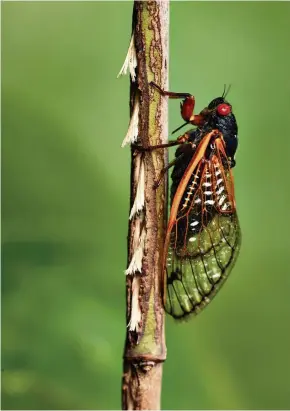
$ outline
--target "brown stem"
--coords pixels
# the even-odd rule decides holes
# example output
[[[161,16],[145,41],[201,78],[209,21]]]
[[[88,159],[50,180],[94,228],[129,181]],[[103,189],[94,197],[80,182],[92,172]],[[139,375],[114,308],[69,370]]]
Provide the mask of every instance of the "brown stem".
[[[145,171],[145,204],[142,213],[133,217],[129,225],[128,246],[128,265],[132,257],[136,243],[136,235],[145,229],[144,250],[141,273],[135,273],[127,276],[126,282],[127,290],[127,325],[131,319],[132,309],[132,298],[138,286],[138,301],[141,318],[136,331],[127,328],[124,353],[122,395],[122,408],[126,410],[130,409],[137,410],[142,409],[155,410],[160,409],[160,401],[162,377],[162,366],[166,356],[166,349],[164,331],[164,312],[161,293],[162,269],[162,256],[166,230],[167,192],[167,178],[160,185],[158,190],[154,189],[154,182],[157,176],[168,163],[166,150],[155,150],[136,154],[136,150],[132,150],[131,189],[131,207],[135,198],[141,161],[144,161]],[[169,15],[169,0],[158,0],[156,1],[135,1],[133,13],[133,30],[138,63],[136,84],[131,82],[130,100],[132,113],[137,92],[139,100],[139,133],[138,144],[144,147],[166,143],[168,134],[167,117],[167,99],[148,83],[153,81],[164,89],[168,89],[168,37]]]

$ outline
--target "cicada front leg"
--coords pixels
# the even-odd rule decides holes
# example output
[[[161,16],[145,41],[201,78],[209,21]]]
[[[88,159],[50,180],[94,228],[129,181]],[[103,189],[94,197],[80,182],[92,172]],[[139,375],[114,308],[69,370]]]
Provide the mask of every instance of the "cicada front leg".
[[[179,92],[172,92],[163,90],[160,86],[153,82],[149,83],[159,91],[161,95],[166,96],[167,96],[172,99],[183,99],[183,101],[181,104],[181,114],[182,118],[186,121],[186,124],[192,122],[190,121],[194,119],[194,112],[195,100],[194,96],[189,93]]]
[[[186,122],[173,131],[172,135],[186,125],[190,124],[200,127],[204,122],[204,117],[203,113],[198,114],[194,114],[195,102],[195,98],[192,94],[188,93],[178,92],[172,92],[163,90],[160,86],[153,82],[149,83],[159,91],[161,95],[166,96],[172,99],[183,99],[180,105],[181,116]]]

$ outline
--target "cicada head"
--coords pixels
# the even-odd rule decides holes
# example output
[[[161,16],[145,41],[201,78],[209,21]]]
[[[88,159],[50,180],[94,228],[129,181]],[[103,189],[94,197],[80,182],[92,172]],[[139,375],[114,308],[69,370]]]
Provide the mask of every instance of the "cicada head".
[[[238,143],[237,136],[238,129],[236,119],[232,109],[232,105],[223,97],[218,97],[212,100],[204,111],[205,113],[205,126],[207,126],[211,129],[218,129],[223,135],[224,140],[226,145],[226,150],[227,156],[233,160],[232,162],[234,166],[234,157],[237,147]]]

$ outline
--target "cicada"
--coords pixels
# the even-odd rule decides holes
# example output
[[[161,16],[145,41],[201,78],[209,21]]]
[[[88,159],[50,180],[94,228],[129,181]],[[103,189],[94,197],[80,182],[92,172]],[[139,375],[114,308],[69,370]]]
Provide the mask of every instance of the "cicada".
[[[177,144],[181,144],[176,151],[175,160],[168,165],[174,167],[172,174],[171,199],[171,205],[164,248],[163,267],[163,294],[165,310],[175,318],[182,318],[190,314],[197,314],[212,300],[229,275],[239,253],[241,238],[239,223],[237,216],[232,169],[235,165],[235,155],[238,144],[238,129],[236,119],[233,113],[232,106],[226,99],[226,91],[219,97],[212,100],[207,107],[198,114],[194,115],[195,97],[188,93],[174,93],[162,90],[158,85],[151,83],[159,90],[162,95],[172,98],[182,98],[181,109],[181,115],[187,124],[191,124],[197,127],[187,132],[178,138],[176,142],[158,146],[156,148]],[[165,171],[163,171],[157,183],[156,188]]]

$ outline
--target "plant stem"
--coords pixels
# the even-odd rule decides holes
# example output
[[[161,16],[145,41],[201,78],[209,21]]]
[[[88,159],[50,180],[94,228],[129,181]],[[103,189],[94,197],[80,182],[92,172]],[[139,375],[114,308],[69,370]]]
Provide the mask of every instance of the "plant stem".
[[[145,178],[144,191],[144,207],[141,213],[135,215],[129,223],[128,248],[128,266],[136,249],[136,244],[143,244],[142,263],[142,269],[126,277],[127,295],[127,323],[132,325],[127,329],[124,353],[122,395],[122,408],[126,410],[130,409],[137,410],[142,409],[155,410],[160,409],[160,403],[162,376],[162,365],[166,358],[166,349],[164,331],[164,312],[162,300],[162,266],[163,248],[166,230],[167,204],[167,178],[162,182],[157,190],[153,188],[155,180],[160,172],[167,164],[167,153],[161,149],[141,153],[136,150],[132,150],[131,187],[131,207],[135,199],[140,176],[140,170],[143,165]],[[168,135],[167,114],[167,98],[161,96],[149,83],[153,81],[163,88],[168,89],[168,37],[169,15],[169,0],[159,0],[155,1],[135,1],[133,12],[133,30],[137,59],[137,77],[136,82],[131,82],[130,98],[131,115],[137,98],[139,106],[138,143],[144,147],[166,143]],[[138,319],[135,327],[133,317]]]

